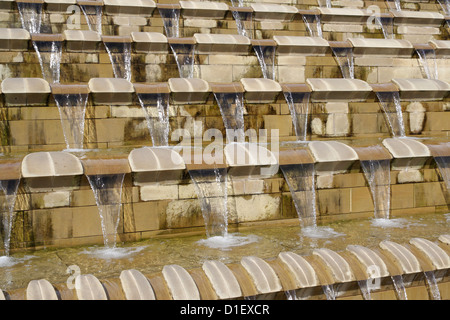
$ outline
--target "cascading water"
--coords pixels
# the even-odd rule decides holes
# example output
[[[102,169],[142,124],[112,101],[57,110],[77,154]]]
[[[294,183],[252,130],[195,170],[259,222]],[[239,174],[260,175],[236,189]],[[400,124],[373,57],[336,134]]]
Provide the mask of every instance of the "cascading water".
[[[433,300],[441,300],[440,292],[435,276],[434,271],[425,271],[424,274],[428,287],[428,289]]]
[[[238,34],[245,36],[249,38],[253,38],[252,30],[253,28],[253,14],[251,11],[233,10],[232,9],[232,14],[235,21],[238,32]],[[244,5],[242,0],[231,0],[232,7],[238,8],[242,8]]]
[[[321,25],[321,19],[319,14],[309,15],[310,14],[306,15],[302,15],[302,18],[311,37],[318,37],[322,38],[323,36]]]
[[[228,233],[228,220],[227,197],[227,173],[226,168],[216,168],[212,169],[189,170],[189,173],[194,185],[198,197],[201,203],[201,209],[205,224],[206,233],[207,237],[225,237]]]
[[[2,222],[2,230],[5,256],[9,256],[10,250],[10,244],[13,224],[14,222],[15,213],[14,209],[15,205],[18,188],[21,179],[15,179],[13,180],[0,180],[0,189],[3,191],[4,199],[1,204]]]
[[[242,92],[228,93],[219,93],[215,92],[214,95],[220,109],[225,128],[227,133],[233,130],[237,139],[237,142],[244,142],[244,133],[245,129],[244,118],[244,98]],[[227,135],[227,141],[232,142],[230,137]]]
[[[131,42],[104,42],[107,51],[111,62],[112,63],[113,71],[115,78],[122,78],[131,81],[132,72],[131,71]]]
[[[394,2],[395,8],[395,10],[399,11],[403,10],[401,8],[401,1],[399,0],[385,0],[390,3]]]
[[[170,46],[175,58],[179,72],[180,78],[193,78],[194,74],[195,50],[195,44],[191,43],[170,43]]]
[[[22,25],[22,28],[26,29],[30,34],[36,34],[41,32],[42,18],[43,3],[16,2],[18,7],[19,12]]]
[[[358,285],[362,294],[364,300],[371,300],[371,288],[369,285],[369,280],[360,280],[359,282],[358,280]]]
[[[59,110],[61,122],[67,149],[70,150],[78,150],[83,149],[83,145],[85,122],[85,112],[88,99],[88,94],[76,93],[78,94],[60,94],[54,95],[54,98]]]
[[[35,50],[38,56],[39,61],[43,77],[47,82],[52,83],[60,83],[60,66],[62,54],[62,41],[32,41]]]
[[[450,1],[448,0],[437,0],[445,14],[448,15],[450,15]]]
[[[328,301],[329,300],[336,300],[336,293],[333,285],[323,285],[322,288],[325,295]]]
[[[179,32],[180,28],[179,27],[180,9],[176,8],[158,8],[160,14],[162,18],[165,32],[167,38],[176,38],[180,37],[180,33]]]
[[[144,94],[137,94],[140,104],[145,113],[146,118],[149,131],[152,141],[153,146],[169,146],[169,132],[170,128],[169,119],[169,101],[170,93],[158,93],[155,98],[154,94],[150,95]]]
[[[402,112],[399,93],[400,92],[394,91],[392,92],[376,92],[379,101],[381,106],[387,123],[388,123],[391,134],[394,137],[405,137],[405,130]]]
[[[396,275],[391,277],[397,296],[397,298],[400,300],[408,300],[405,287],[404,284],[402,275]]]
[[[302,227],[316,227],[316,212],[315,179],[315,175],[314,164],[297,164],[293,165],[286,165],[280,166],[291,193]]]
[[[428,49],[420,48],[416,48],[416,51],[419,58],[420,63],[423,69],[427,79],[438,79],[438,69],[436,59],[435,50],[432,48],[426,48]]]
[[[447,193],[449,193],[450,195],[450,158],[447,154],[445,150],[450,147],[450,143],[441,143],[443,144],[435,145],[433,146],[434,154],[434,159],[436,163],[438,168],[446,187]]]
[[[93,191],[101,220],[101,225],[105,248],[115,248],[117,240],[117,229],[119,224],[120,218],[121,205],[122,187],[125,174],[120,174],[92,175],[87,175],[88,180]]]
[[[371,192],[374,205],[374,215],[375,219],[389,219],[390,203],[390,160],[386,159],[387,160],[368,160],[360,162]],[[377,149],[382,147],[376,146],[370,147],[367,149]]]
[[[85,17],[90,31],[94,31],[100,34],[102,34],[102,10],[103,10],[101,5],[86,5],[82,4],[84,5],[80,5],[80,7]]]
[[[275,60],[276,46],[254,45],[253,47],[259,62],[263,76],[266,80],[267,79],[275,80]]]
[[[296,135],[298,141],[306,141],[307,133],[308,116],[309,110],[310,92],[288,92],[284,91],[285,100],[287,101],[292,119],[293,124]]]
[[[332,7],[331,0],[319,0],[318,2],[320,7],[332,8],[330,7]]]
[[[385,39],[393,39],[395,38],[394,29],[394,19],[391,17],[380,16],[376,16],[375,19],[376,24],[380,27],[383,33]]]
[[[333,45],[332,50],[336,60],[338,63],[339,67],[340,67],[343,78],[350,79],[354,79],[354,61],[353,48],[351,47],[334,47]]]

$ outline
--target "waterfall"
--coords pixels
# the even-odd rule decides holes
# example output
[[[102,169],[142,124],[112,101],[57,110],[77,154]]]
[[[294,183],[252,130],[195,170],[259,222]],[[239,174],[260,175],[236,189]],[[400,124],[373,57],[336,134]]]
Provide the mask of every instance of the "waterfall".
[[[389,219],[390,203],[390,160],[386,159],[381,160],[368,160],[360,162],[366,179],[369,185],[374,205],[374,213],[375,219]],[[382,147],[376,146],[370,147],[367,149],[376,149]]]
[[[395,38],[394,31],[394,19],[391,17],[376,16],[375,19],[376,24],[379,25],[383,33],[385,39],[393,39]]]
[[[301,223],[302,227],[316,227],[316,207],[315,184],[315,175],[314,164],[296,164],[292,165],[286,165],[280,166],[292,196],[295,207]]]
[[[67,149],[72,150],[76,150],[83,149],[83,145],[85,121],[85,112],[88,99],[88,94],[74,93],[72,94],[55,94],[54,98],[58,108]]]
[[[340,67],[343,78],[350,79],[354,79],[354,63],[353,48],[351,47],[332,47],[332,50],[337,62],[338,62],[339,67]]]
[[[234,136],[237,137],[237,142],[245,142],[244,130],[245,132],[244,113],[244,96],[242,92],[226,93],[221,93],[215,92],[214,95],[219,107],[222,117],[226,131],[228,134],[230,129],[235,133]],[[230,136],[227,134],[227,141],[232,143]]]
[[[331,0],[318,0],[319,6],[321,7],[332,8]]]
[[[302,18],[311,37],[318,37],[322,38],[323,36],[321,25],[321,20],[320,15],[316,14],[312,15],[302,15]]]
[[[94,31],[100,34],[102,34],[102,7],[101,5],[95,6],[97,5],[80,5],[82,11],[85,17],[90,31]]]
[[[436,59],[435,50],[432,48],[427,49],[421,48],[416,48],[416,51],[418,55],[420,63],[422,67],[427,78],[428,79],[438,79],[438,69]]]
[[[253,21],[253,13],[250,11],[236,10],[232,10],[232,14],[235,21],[238,32],[238,34],[245,36],[249,38],[252,38]],[[238,0],[237,4],[235,0],[231,0],[232,7],[242,8],[244,5],[242,0]]]
[[[226,168],[215,168],[212,169],[188,170],[194,185],[196,192],[201,204],[201,209],[205,224],[206,234],[208,238],[213,237],[227,237],[228,231],[227,188],[227,173]]]
[[[170,46],[176,60],[179,72],[180,78],[193,78],[194,74],[195,48],[195,45],[190,43],[170,43]]]
[[[169,117],[169,101],[170,93],[156,93],[156,99],[151,97],[155,96],[154,94],[150,95],[144,94],[137,94],[140,104],[145,113],[146,118],[149,132],[151,137],[153,146],[169,146],[169,132],[170,128]]]
[[[122,78],[131,81],[132,72],[131,71],[131,42],[104,42],[107,51],[111,62],[112,63],[113,71],[115,78]]]
[[[400,11],[401,11],[401,1],[399,0],[385,0],[390,3],[393,2],[394,2],[395,8],[395,10]]]
[[[176,38],[180,37],[179,31],[180,29],[179,27],[180,9],[176,8],[158,8],[160,14],[162,18],[165,31],[167,37],[170,38]]]
[[[292,119],[293,124],[296,136],[298,141],[306,141],[309,108],[310,92],[296,92],[284,91],[285,100],[287,101]]]
[[[424,274],[428,287],[430,293],[433,300],[441,300],[440,291],[436,281],[434,271],[426,271],[428,272],[424,272]]]
[[[442,144],[432,146],[434,153],[433,151],[433,156],[446,187],[447,193],[450,193],[450,158],[447,154],[445,150],[450,147],[450,143],[440,143]]]
[[[360,280],[359,282],[358,280],[358,285],[362,294],[364,300],[371,300],[371,288],[368,283],[369,283],[369,280]]]
[[[392,137],[405,137],[405,130],[400,100],[399,92],[394,91],[392,92],[376,92],[379,101],[381,106],[387,123],[388,123],[391,133]]]
[[[14,223],[15,213],[14,208],[16,200],[17,192],[20,181],[20,179],[15,179],[13,180],[0,180],[0,188],[4,195],[4,200],[1,204],[2,222],[2,230],[4,246],[5,256],[9,256],[10,250],[10,245],[13,223]]]
[[[400,300],[408,300],[407,296],[406,291],[403,280],[402,275],[398,275],[394,276],[391,276],[392,281],[398,298]]]
[[[37,3],[16,2],[18,7],[22,28],[26,29],[30,34],[34,34],[42,32],[41,31],[42,19],[42,15],[43,3]]]
[[[275,60],[276,46],[264,45],[254,45],[253,47],[259,62],[262,72],[264,78],[267,79],[275,80]]]
[[[336,300],[336,293],[332,284],[330,285],[323,285],[322,288],[325,295],[328,301],[329,300]]]
[[[125,174],[121,172],[121,174],[89,175],[87,177],[94,194],[101,221],[101,225],[105,248],[116,248],[117,230],[119,224],[120,218],[121,205],[122,187]]]
[[[52,83],[60,83],[60,66],[62,54],[62,41],[32,41],[33,46],[38,56],[39,61],[43,77],[47,82]]]
[[[445,14],[446,15],[450,15],[450,1],[448,0],[437,0]]]

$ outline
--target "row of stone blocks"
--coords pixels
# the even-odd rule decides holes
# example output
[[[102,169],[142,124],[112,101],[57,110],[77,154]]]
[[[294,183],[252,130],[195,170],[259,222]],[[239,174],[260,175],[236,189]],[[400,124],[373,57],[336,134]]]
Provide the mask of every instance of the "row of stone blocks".
[[[146,275],[135,269],[123,270],[118,279],[108,279],[102,282],[91,274],[77,275],[73,289],[64,284],[52,284],[46,279],[30,281],[27,288],[5,292],[0,291],[0,298],[7,300],[167,300],[204,300],[241,299],[251,297],[258,299],[285,299],[289,295],[299,299],[324,299],[323,286],[334,286],[337,299],[361,299],[362,293],[359,292],[357,282],[367,281],[373,299],[396,299],[390,277],[402,276],[409,299],[433,299],[432,288],[426,288],[425,273],[432,273],[436,279],[441,300],[447,300],[449,295],[450,235],[440,235],[436,242],[421,238],[411,238],[408,244],[401,244],[387,240],[380,242],[378,248],[370,248],[358,245],[348,245],[345,251],[337,252],[324,248],[314,249],[311,256],[301,256],[293,252],[281,252],[276,259],[264,260],[255,256],[244,256],[239,263],[226,265],[218,260],[205,261],[202,268],[187,270],[178,265],[165,265],[161,273]]]
[[[344,101],[364,101],[372,92],[399,92],[400,99],[406,101],[425,101],[442,100],[446,98],[450,91],[450,84],[441,80],[423,79],[393,79],[390,84],[370,84],[358,79],[330,79],[310,78],[304,83],[281,84],[273,80],[261,78],[243,78],[237,83],[211,83],[198,78],[172,78],[166,83],[147,84],[133,83],[124,79],[114,78],[92,78],[88,84],[78,85],[50,84],[42,78],[8,78],[1,82],[1,93],[3,97],[5,106],[47,106],[50,94],[57,95],[75,94],[92,95],[93,105],[117,105],[126,106],[132,104],[134,94],[145,94],[149,95],[170,94],[172,104],[204,104],[212,93],[243,93],[245,101],[249,103],[274,103],[282,92],[311,93],[311,102]]]

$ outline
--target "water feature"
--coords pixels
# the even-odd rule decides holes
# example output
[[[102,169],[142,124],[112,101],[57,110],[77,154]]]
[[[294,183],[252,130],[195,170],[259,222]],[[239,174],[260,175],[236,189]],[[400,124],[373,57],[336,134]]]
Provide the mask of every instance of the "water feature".
[[[366,300],[371,300],[371,287],[368,282],[372,280],[361,280],[357,282],[363,297],[365,301]]]
[[[228,233],[228,220],[227,197],[227,173],[226,168],[217,168],[212,169],[188,170],[194,185],[198,198],[200,201],[202,214],[204,219],[207,238],[214,237],[226,237]]]
[[[448,15],[450,15],[450,1],[448,0],[437,0],[445,14]]]
[[[420,63],[423,69],[427,79],[438,79],[438,69],[436,59],[435,50],[431,46],[427,46],[427,48],[416,48],[416,52],[419,58]]]
[[[314,164],[310,163],[308,164],[304,164],[286,165],[280,166],[292,196],[296,210],[298,214],[302,227],[316,227],[316,206],[315,183],[315,175]]]
[[[170,129],[169,116],[169,103],[170,93],[159,93],[150,95],[141,93],[136,94],[141,106],[145,113],[148,128],[152,141],[152,146],[169,146],[169,133]]]
[[[394,29],[394,19],[390,16],[380,15],[376,15],[375,20],[376,24],[380,27],[383,33],[385,39],[393,39],[395,38]]]
[[[393,283],[396,293],[398,299],[401,300],[408,300],[406,290],[404,284],[402,275],[394,275],[396,276],[391,276],[391,279]]]
[[[87,177],[94,194],[101,221],[101,225],[105,249],[115,248],[117,241],[117,231],[120,220],[120,214],[122,205],[121,201],[122,193],[122,187],[125,174],[121,172],[121,174],[89,175]]]
[[[438,287],[434,272],[435,271],[425,271],[424,274],[428,287],[428,289],[432,299],[435,300],[441,300],[441,297],[439,287]]]
[[[84,93],[68,93],[64,94],[55,94],[53,95],[59,111],[66,147],[69,150],[78,150],[83,149],[84,132],[85,124],[85,114],[88,98],[88,94]]]
[[[38,56],[39,61],[43,77],[47,82],[52,83],[60,83],[60,66],[62,54],[62,39],[59,39],[47,41],[35,40],[34,41],[34,37],[32,43],[35,50]]]
[[[158,10],[162,18],[165,32],[167,38],[176,38],[180,37],[180,30],[179,25],[180,13],[181,9],[176,7],[168,7],[166,8],[158,7]]]
[[[320,7],[332,8],[330,7],[332,7],[331,0],[318,0],[318,3]]]
[[[125,37],[122,42],[121,39],[117,38],[118,41],[112,40],[114,41],[109,42],[109,38],[115,38],[117,37],[108,37],[108,41],[104,40],[104,44],[109,56],[112,65],[115,78],[122,78],[131,81],[132,74],[131,67],[131,41],[126,41]]]
[[[103,7],[101,3],[99,2],[95,3],[95,1],[84,1],[79,4],[79,5],[86,19],[87,24],[90,31],[94,31],[100,34],[102,34],[102,15]]]
[[[2,231],[4,247],[5,256],[9,257],[10,253],[10,244],[13,225],[14,224],[15,212],[14,208],[15,206],[17,193],[20,181],[20,179],[15,179],[13,180],[0,180],[0,188],[2,191],[4,197],[1,203],[2,225]]]
[[[395,10],[399,11],[403,10],[401,8],[401,0],[385,0],[389,3],[390,3],[394,2]]]
[[[293,124],[295,133],[298,141],[306,141],[308,125],[309,103],[311,94],[308,92],[302,92],[284,91],[285,100],[287,101],[292,119]]]
[[[332,50],[336,60],[340,68],[343,78],[350,79],[354,79],[354,61],[353,48],[350,46],[340,46],[338,43],[337,46],[333,45],[331,47]]]
[[[386,91],[384,92],[376,92],[379,101],[383,111],[385,118],[390,130],[392,137],[404,137],[406,136],[400,100],[399,91]]]
[[[231,0],[232,7],[230,8],[234,19],[236,23],[237,31],[238,29],[238,34],[245,36],[249,38],[253,38],[253,13],[251,9],[249,10],[244,8],[244,4],[242,0]]]
[[[369,185],[374,205],[374,215],[375,219],[389,219],[390,205],[390,159],[378,159],[376,160],[368,160],[360,162],[366,179]],[[380,146],[367,147],[369,150],[373,148],[375,153],[377,149],[383,148]]]
[[[323,291],[328,301],[329,300],[336,300],[336,293],[333,285],[326,285],[322,286]]]
[[[254,50],[258,59],[261,69],[263,77],[267,79],[275,80],[275,61],[276,45],[265,45],[263,40],[257,40],[256,44],[253,45]]]
[[[30,34],[35,34],[41,32],[42,18],[43,3],[33,2],[35,3],[29,2],[23,2],[17,1],[17,6],[19,11],[22,28],[26,29]]]
[[[194,76],[195,49],[195,43],[188,41],[178,41],[173,38],[169,40],[169,44],[175,58],[179,72],[180,78],[193,78]]]
[[[302,18],[311,37],[318,37],[322,38],[323,36],[321,25],[321,21],[320,14],[302,14]]]
[[[227,135],[227,142],[233,142],[236,137],[237,141],[235,142],[244,142],[245,137],[244,132],[245,132],[244,113],[244,96],[243,92],[234,92],[230,93],[214,92],[214,95],[220,109],[225,128],[227,133],[231,130],[233,131],[233,139],[231,139],[231,135]]]

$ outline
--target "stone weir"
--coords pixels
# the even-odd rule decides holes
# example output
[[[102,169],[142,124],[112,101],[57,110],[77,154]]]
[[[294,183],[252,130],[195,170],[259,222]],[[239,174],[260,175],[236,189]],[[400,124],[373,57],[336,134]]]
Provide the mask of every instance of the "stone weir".
[[[450,235],[441,235],[434,241],[418,238],[411,238],[408,243],[402,244],[386,240],[381,241],[378,246],[370,248],[357,245],[350,245],[343,251],[339,252],[324,248],[314,249],[312,255],[302,256],[290,251],[282,252],[275,258],[265,260],[255,256],[245,256],[239,262],[232,264],[225,264],[217,260],[209,260],[204,262],[201,268],[187,270],[178,264],[165,265],[160,272],[153,274],[144,274],[135,269],[123,270],[118,278],[100,279],[91,274],[77,275],[73,286],[66,283],[50,283],[47,279],[31,280],[26,288],[0,292],[0,299],[9,300],[231,300],[250,299],[302,300],[306,299],[317,300],[333,299],[344,300],[391,300],[400,299],[402,289],[409,300],[432,300],[438,297],[444,300],[449,299],[450,289],[450,280],[449,276],[450,260],[449,253]],[[395,288],[396,279],[402,279],[403,288]],[[333,292],[332,297],[325,292]]]

